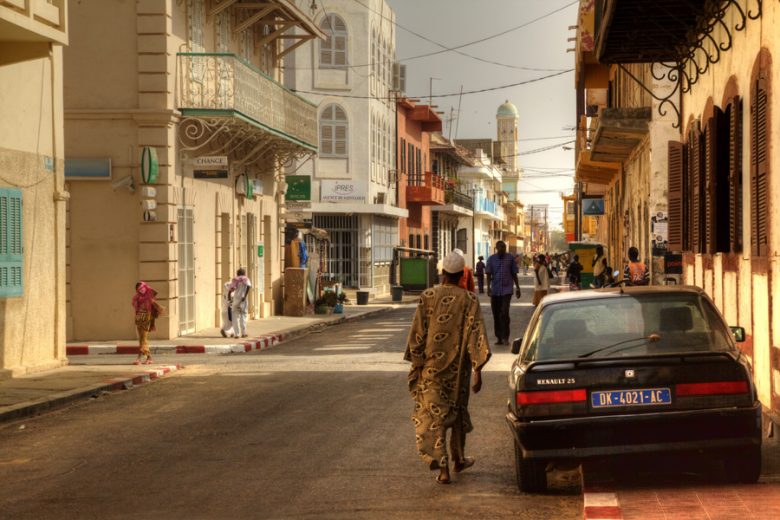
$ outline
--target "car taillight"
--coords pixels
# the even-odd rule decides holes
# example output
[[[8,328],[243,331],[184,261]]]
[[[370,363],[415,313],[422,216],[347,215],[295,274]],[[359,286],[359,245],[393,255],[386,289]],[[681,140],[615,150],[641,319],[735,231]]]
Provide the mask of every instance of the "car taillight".
[[[558,403],[579,402],[587,400],[587,394],[585,389],[574,389],[572,390],[542,391],[524,392],[517,392],[516,397],[517,405],[530,405],[543,404]]]
[[[721,382],[689,383],[676,385],[676,392],[677,396],[719,395],[748,393],[749,389],[747,381],[723,381]]]

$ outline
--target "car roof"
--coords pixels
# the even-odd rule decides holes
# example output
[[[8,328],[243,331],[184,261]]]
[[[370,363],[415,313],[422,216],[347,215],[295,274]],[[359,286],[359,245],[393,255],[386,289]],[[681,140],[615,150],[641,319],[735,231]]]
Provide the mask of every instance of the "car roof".
[[[556,303],[571,302],[586,300],[600,299],[642,295],[647,294],[697,294],[701,295],[705,294],[701,288],[694,286],[629,286],[600,289],[590,289],[575,291],[569,291],[546,295],[541,303],[542,307]]]

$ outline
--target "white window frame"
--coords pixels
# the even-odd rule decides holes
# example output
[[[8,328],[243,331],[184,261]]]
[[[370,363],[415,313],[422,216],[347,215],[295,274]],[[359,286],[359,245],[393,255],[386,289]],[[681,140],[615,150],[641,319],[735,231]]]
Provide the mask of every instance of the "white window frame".
[[[349,32],[346,23],[342,17],[337,14],[330,13],[320,21],[320,28],[328,35],[327,39],[319,42],[319,47],[318,62],[320,68],[333,69],[343,69],[347,67],[348,63],[348,56]],[[340,21],[344,29],[337,29],[337,21]],[[338,57],[343,53],[343,63],[338,63]],[[339,49],[339,42],[342,42],[343,49]]]
[[[325,106],[320,114],[319,120],[320,140],[320,149],[319,153],[320,157],[348,159],[349,155],[349,120],[346,110],[340,105],[336,103],[330,103]],[[336,149],[339,141],[344,141],[344,153],[337,153]],[[342,139],[337,138],[337,133],[340,128],[343,128],[344,138]],[[331,151],[326,152],[323,143],[330,142],[329,150]],[[339,109],[344,115],[343,120],[337,117]],[[328,113],[332,111],[332,116]]]

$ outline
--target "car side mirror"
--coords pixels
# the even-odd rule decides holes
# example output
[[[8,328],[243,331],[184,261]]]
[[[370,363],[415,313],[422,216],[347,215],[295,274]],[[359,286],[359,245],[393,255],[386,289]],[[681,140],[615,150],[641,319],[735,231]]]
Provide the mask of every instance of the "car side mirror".
[[[730,328],[736,342],[739,343],[745,342],[746,338],[746,333],[744,328],[737,326],[732,326]]]
[[[521,347],[522,341],[522,337],[513,340],[511,350],[512,353],[516,355],[519,354]]]

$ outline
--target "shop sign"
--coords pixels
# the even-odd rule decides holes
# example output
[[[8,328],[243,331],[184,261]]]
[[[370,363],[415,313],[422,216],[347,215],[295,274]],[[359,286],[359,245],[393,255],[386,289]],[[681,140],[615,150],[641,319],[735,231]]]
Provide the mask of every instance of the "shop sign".
[[[194,178],[199,179],[228,179],[228,169],[220,170],[210,170],[193,170]]]
[[[228,156],[202,156],[194,158],[192,163],[195,169],[202,170],[226,170],[228,167]]]
[[[142,181],[146,184],[156,184],[158,177],[159,164],[155,147],[147,147],[142,148],[141,163],[141,175]]]
[[[664,256],[664,272],[667,274],[683,274],[683,258],[682,254],[670,253],[666,253]]]
[[[604,215],[604,198],[582,198],[582,211],[583,215],[588,216],[597,216]]]
[[[321,180],[321,201],[326,202],[359,202],[366,203],[368,188],[367,183],[348,180]]]
[[[307,175],[290,175],[285,177],[285,180],[287,184],[287,190],[284,198],[289,201],[307,201],[311,200],[311,177]]]

